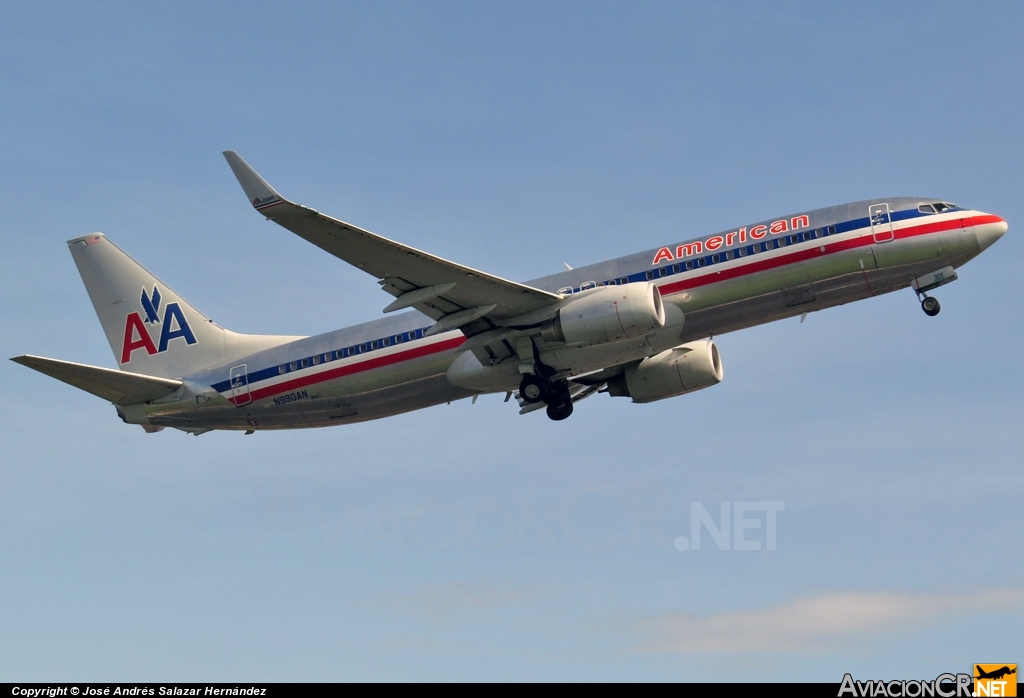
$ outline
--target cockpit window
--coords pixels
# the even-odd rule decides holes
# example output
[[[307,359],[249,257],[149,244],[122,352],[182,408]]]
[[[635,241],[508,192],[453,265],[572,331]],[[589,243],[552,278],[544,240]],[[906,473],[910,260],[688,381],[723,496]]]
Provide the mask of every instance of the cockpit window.
[[[948,202],[938,202],[931,204],[921,204],[917,207],[920,212],[929,214],[934,213],[941,213],[958,210],[962,210],[962,207],[956,205]]]

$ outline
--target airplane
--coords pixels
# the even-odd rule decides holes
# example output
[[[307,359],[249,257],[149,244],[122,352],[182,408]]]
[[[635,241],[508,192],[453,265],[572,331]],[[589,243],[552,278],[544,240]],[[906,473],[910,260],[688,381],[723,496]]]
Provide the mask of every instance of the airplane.
[[[576,403],[599,392],[645,404],[708,388],[724,379],[723,366],[714,336],[816,311],[910,287],[928,316],[938,315],[941,305],[930,292],[957,279],[957,269],[996,242],[1009,228],[1004,218],[931,198],[895,197],[869,200],[781,216],[678,243],[520,283],[455,263],[375,234],[284,198],[232,150],[223,154],[255,211],[373,277],[393,299],[383,310],[387,317],[315,336],[243,335],[221,328],[99,232],[67,241],[120,370],[28,355],[13,360],[113,403],[122,420],[152,433],[170,427],[197,435],[213,430],[254,431],[331,426],[377,419],[483,394],[504,393],[506,403],[514,395],[523,414],[544,408],[552,421],[567,419]]]
[[[1016,673],[1016,668],[1011,669],[1009,666],[1005,665],[998,669],[988,672],[981,669],[980,665],[976,665],[976,679],[990,679],[997,680],[1009,675]]]

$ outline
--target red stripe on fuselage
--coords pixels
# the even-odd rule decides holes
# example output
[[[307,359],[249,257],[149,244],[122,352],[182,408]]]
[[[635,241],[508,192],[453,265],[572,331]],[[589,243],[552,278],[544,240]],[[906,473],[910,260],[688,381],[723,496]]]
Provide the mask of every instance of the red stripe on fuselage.
[[[247,404],[250,400],[254,401],[350,375],[457,348],[466,341],[466,337],[457,337],[449,340],[407,350],[332,369],[251,391],[250,396],[243,396],[228,398],[234,404]],[[666,295],[795,263],[821,257],[833,253],[875,244],[873,236],[862,232],[857,238],[818,245],[769,259],[753,260],[734,268],[709,273],[695,278],[662,285],[659,289],[662,295]],[[964,217],[906,227],[895,231],[896,240],[965,227],[963,223]],[[1003,222],[1001,217],[993,215],[973,216],[969,226]]]
[[[698,277],[661,285],[660,290],[663,296],[714,283],[821,257],[833,253],[875,244],[889,244],[887,243],[875,243],[873,235],[862,232],[857,238],[829,243],[823,240],[820,245],[771,258],[753,261],[722,271],[713,271]],[[895,230],[895,240],[903,239],[965,227],[963,217],[931,223],[926,223]],[[992,215],[972,216],[967,228],[983,224],[1001,222],[1002,218]]]
[[[290,392],[316,384],[350,375],[457,348],[466,341],[466,337],[462,336],[402,351],[339,367],[250,391],[251,400],[255,401],[278,394]],[[233,404],[248,404],[249,396],[228,397]]]

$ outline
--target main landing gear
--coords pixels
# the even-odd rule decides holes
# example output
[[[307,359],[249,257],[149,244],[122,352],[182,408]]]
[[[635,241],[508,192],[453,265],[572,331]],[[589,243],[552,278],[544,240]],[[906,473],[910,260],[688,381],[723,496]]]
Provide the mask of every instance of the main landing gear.
[[[571,415],[573,411],[573,404],[567,382],[565,380],[551,381],[544,376],[537,374],[525,374],[520,384],[519,393],[523,400],[529,403],[537,403],[542,401],[547,404],[546,411],[549,418],[555,421],[562,421]]]

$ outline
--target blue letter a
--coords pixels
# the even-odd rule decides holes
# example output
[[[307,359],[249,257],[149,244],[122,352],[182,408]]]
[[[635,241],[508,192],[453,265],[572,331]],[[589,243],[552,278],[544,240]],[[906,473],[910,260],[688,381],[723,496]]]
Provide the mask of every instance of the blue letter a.
[[[174,338],[183,337],[188,345],[195,344],[196,340],[187,321],[179,307],[179,303],[169,303],[166,307],[158,348],[158,352],[163,352],[167,350],[169,341]],[[173,318],[176,322],[178,328],[173,330],[171,328]]]

